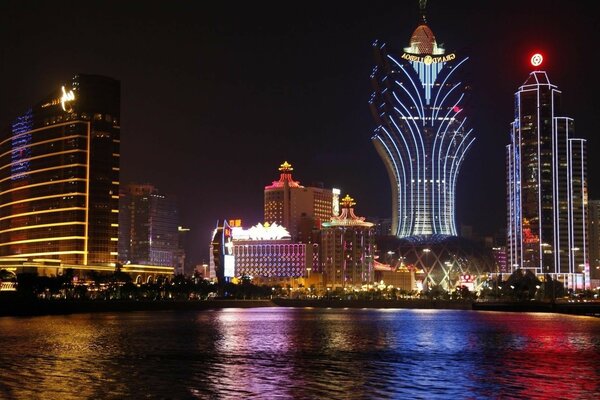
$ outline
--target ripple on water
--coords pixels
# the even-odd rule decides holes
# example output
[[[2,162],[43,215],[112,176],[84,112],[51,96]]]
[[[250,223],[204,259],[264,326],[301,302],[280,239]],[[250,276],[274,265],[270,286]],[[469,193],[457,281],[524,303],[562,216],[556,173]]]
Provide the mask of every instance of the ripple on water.
[[[251,398],[441,398],[597,398],[600,394],[600,319],[542,314],[514,314],[453,311],[294,309],[268,309],[242,309],[193,313],[128,313],[0,319],[0,339],[4,345],[0,357],[0,398],[217,398],[228,399]]]

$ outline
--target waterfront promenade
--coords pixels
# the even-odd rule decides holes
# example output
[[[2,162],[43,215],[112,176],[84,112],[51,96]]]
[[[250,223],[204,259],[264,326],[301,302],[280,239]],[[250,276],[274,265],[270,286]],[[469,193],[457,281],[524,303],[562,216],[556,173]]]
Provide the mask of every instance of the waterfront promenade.
[[[322,299],[287,299],[281,298],[253,300],[225,299],[199,300],[41,300],[35,299],[25,300],[1,296],[0,301],[0,316],[25,316],[107,312],[158,311],[195,311],[231,308],[285,307],[308,308],[361,308],[384,309],[445,309],[491,311],[563,313],[567,314],[600,316],[600,302],[560,302],[554,303],[534,301],[516,302],[453,300],[407,299],[391,300],[356,300]]]

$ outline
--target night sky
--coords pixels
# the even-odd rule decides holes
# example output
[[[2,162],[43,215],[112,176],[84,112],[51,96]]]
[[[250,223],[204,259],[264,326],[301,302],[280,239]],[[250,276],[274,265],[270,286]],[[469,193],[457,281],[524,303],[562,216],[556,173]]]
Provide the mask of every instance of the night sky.
[[[356,199],[358,215],[388,217],[392,214],[389,181],[383,164],[370,141],[374,125],[368,105],[371,88],[369,77],[374,61],[371,45],[376,38],[398,48],[406,46],[418,20],[418,1],[364,1],[355,6],[343,1],[266,2],[219,2],[182,1],[148,2],[119,1],[38,2],[0,1],[0,125],[6,127],[13,118],[79,72],[107,75],[122,81],[121,182],[147,182],[179,198],[183,224],[192,227],[189,259],[196,264],[208,259],[209,236],[218,218],[242,218],[246,226],[262,221],[263,187],[278,177],[277,166],[286,159],[295,166],[294,177],[306,185],[322,181],[326,187],[338,187]],[[505,226],[505,170],[504,153],[513,112],[513,95],[530,71],[528,59],[535,50],[543,52],[550,79],[563,91],[563,114],[575,118],[576,136],[588,139],[588,177],[591,199],[600,198],[598,123],[600,110],[598,73],[600,32],[599,14],[587,8],[584,1],[430,1],[427,20],[437,39],[447,50],[469,55],[469,78],[473,89],[467,111],[477,139],[464,164],[457,187],[457,223],[471,225],[481,234],[492,234]]]

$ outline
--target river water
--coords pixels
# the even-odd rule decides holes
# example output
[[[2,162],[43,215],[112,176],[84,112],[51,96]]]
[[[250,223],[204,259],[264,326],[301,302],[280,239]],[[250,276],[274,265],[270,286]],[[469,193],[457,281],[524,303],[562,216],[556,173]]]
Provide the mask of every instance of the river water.
[[[169,399],[235,399],[340,398],[344,399],[425,398],[453,399],[472,398],[583,398],[600,399],[600,319],[550,314],[506,313],[447,310],[402,310],[253,308],[190,312],[153,312],[107,313],[22,318],[0,317],[0,399],[69,399],[73,398],[116,399],[130,398]]]

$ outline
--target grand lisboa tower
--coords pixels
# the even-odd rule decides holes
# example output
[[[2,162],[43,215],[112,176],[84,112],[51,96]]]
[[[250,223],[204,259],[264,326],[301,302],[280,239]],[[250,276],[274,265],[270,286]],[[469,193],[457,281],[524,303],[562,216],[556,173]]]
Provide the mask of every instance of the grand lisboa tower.
[[[373,44],[377,61],[371,76],[374,91],[369,103],[377,125],[372,140],[386,167],[391,182],[392,202],[392,234],[399,238],[428,235],[441,236],[456,236],[455,207],[457,178],[466,153],[473,144],[472,129],[469,128],[463,107],[466,85],[459,77],[461,68],[468,58],[449,52],[437,44],[434,34],[426,23],[425,12],[425,1],[420,1],[421,20],[411,37],[409,46],[400,51],[392,51],[386,44],[377,41]]]

